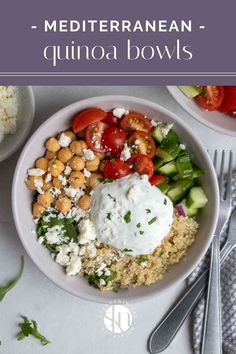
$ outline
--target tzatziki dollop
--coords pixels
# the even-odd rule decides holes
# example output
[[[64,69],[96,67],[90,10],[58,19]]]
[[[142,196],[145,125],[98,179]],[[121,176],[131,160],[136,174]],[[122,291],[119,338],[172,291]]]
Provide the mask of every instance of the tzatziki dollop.
[[[95,226],[97,237],[103,244],[108,245],[123,251],[128,254],[133,256],[149,254],[153,252],[157,246],[159,246],[170,230],[173,219],[173,205],[171,200],[157,188],[149,183],[148,176],[135,173],[126,177],[112,181],[104,182],[95,187],[91,199],[91,208],[90,217]]]

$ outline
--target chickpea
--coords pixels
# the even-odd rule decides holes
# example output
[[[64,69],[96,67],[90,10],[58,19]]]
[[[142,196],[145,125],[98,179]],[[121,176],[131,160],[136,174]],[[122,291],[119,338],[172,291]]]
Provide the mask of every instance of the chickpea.
[[[48,160],[48,159],[43,157],[38,159],[37,159],[35,163],[36,168],[39,168],[45,171],[47,170],[49,161]]]
[[[85,177],[83,173],[79,171],[74,171],[70,174],[69,181],[72,188],[80,188],[85,182]]]
[[[71,159],[73,155],[71,151],[68,147],[65,147],[60,149],[57,155],[58,158],[61,162],[66,163]]]
[[[52,183],[52,184],[55,188],[59,189],[63,188],[62,182],[57,178],[59,177],[54,177]]]
[[[70,148],[72,152],[76,155],[81,156],[83,155],[83,153],[81,141],[74,141],[70,144]]]
[[[45,156],[46,159],[51,160],[56,158],[57,156],[57,154],[53,152],[47,150]]]
[[[57,139],[52,137],[53,138],[49,138],[46,143],[46,147],[48,151],[56,153],[54,152],[56,152],[60,149],[60,145],[58,140]]]
[[[74,156],[69,162],[70,167],[74,170],[79,171],[83,169],[84,169],[85,165],[85,163],[83,159],[77,156]]]
[[[70,130],[66,130],[68,131],[64,131],[63,134],[66,135],[66,136],[71,138],[71,141],[75,141],[76,139],[76,135]],[[61,133],[59,136],[59,140],[61,135]]]
[[[89,195],[86,194],[84,195],[79,199],[78,203],[78,207],[84,210],[86,210],[90,208],[91,198]]]
[[[64,213],[68,212],[71,208],[72,204],[70,199],[64,196],[65,197],[59,197],[56,202],[55,205],[56,207],[60,212]]]
[[[29,176],[27,180],[27,184],[30,189],[32,190],[36,190],[37,188],[35,184],[36,184],[35,182],[37,179],[40,183],[42,187],[43,185],[43,180],[42,176]]]
[[[103,172],[105,164],[106,164],[107,160],[103,160],[100,162],[99,169],[102,173]]]
[[[95,156],[97,156],[99,160],[103,160],[105,156],[105,154],[103,153],[95,153]]]
[[[43,194],[39,194],[37,198],[37,200],[38,204],[39,204],[46,208],[50,206],[53,201],[53,197],[51,193],[49,192],[51,191],[47,191]]]
[[[96,171],[98,168],[100,163],[100,159],[99,161],[98,157],[95,156],[93,160],[87,160],[85,165],[88,170],[91,171]]]
[[[84,148],[85,149],[89,148],[88,147],[87,143],[83,140],[78,140],[78,143],[79,141],[83,151]]]
[[[41,215],[45,210],[45,208],[41,205],[37,203],[34,203],[33,205],[33,209],[32,213],[34,217],[39,218]]]
[[[88,177],[86,183],[89,188],[93,188],[95,186],[99,183],[100,183],[100,179],[103,177],[101,175],[96,173],[92,173],[90,177]]]
[[[45,191],[46,191],[52,188],[52,183],[51,182],[45,183],[45,181],[42,188],[44,192]]]
[[[64,170],[65,166],[64,165],[60,160],[56,159],[49,161],[49,167],[48,169],[52,176],[55,177],[59,176]]]

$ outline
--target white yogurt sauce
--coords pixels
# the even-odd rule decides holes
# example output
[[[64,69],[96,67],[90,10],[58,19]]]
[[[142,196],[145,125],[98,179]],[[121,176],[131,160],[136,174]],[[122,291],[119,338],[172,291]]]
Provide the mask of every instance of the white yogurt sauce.
[[[173,205],[170,199],[157,188],[149,183],[147,176],[141,176],[136,173],[126,177],[116,180],[111,183],[102,183],[95,187],[91,202],[91,208],[90,217],[96,229],[97,238],[103,243],[124,251],[132,256],[148,254],[152,253],[155,249],[169,233],[173,219]]]

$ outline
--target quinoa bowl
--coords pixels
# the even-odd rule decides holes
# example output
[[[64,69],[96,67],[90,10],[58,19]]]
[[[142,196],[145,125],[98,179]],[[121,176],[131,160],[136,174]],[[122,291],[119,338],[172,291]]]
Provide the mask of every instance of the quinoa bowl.
[[[99,302],[106,302],[110,300],[119,299],[131,301],[139,301],[151,296],[157,295],[188,276],[201,259],[208,247],[215,227],[218,211],[218,195],[217,182],[212,164],[206,152],[199,141],[183,123],[172,113],[154,103],[132,97],[118,96],[103,96],[89,99],[74,103],[58,112],[50,118],[35,132],[26,145],[18,162],[15,173],[12,192],[12,201],[14,217],[18,233],[25,248],[30,257],[42,272],[57,285],[75,295],[84,299]],[[31,231],[37,229],[32,214],[33,193],[26,186],[27,171],[44,166],[35,164],[40,157],[45,155],[45,142],[54,137],[60,142],[60,134],[68,131],[73,117],[79,112],[86,110],[91,107],[97,107],[105,111],[110,111],[117,107],[121,107],[130,112],[138,112],[155,120],[169,124],[174,124],[174,129],[181,138],[181,142],[186,145],[194,163],[200,165],[204,172],[204,176],[199,177],[199,182],[206,192],[208,198],[208,202],[196,219],[185,219],[175,213],[173,217],[171,229],[165,230],[166,238],[160,243],[155,243],[152,249],[144,249],[144,245],[152,244],[153,238],[153,232],[149,232],[142,242],[137,242],[130,247],[130,240],[118,239],[116,246],[111,241],[103,239],[103,244],[95,244],[96,255],[90,259],[81,255],[82,268],[85,276],[65,276],[65,269],[61,266],[65,259],[55,262],[54,256],[50,257],[47,249],[38,242],[36,237]],[[150,188],[154,188],[149,182],[141,181],[136,172],[132,176],[124,176],[125,183],[123,187],[118,180],[96,186],[92,195],[88,198],[92,185],[87,185],[83,195],[76,201],[86,213],[86,203],[91,199],[92,206],[99,202],[101,211],[103,201],[107,205],[107,200],[99,200],[95,198],[106,190],[106,196],[112,193],[107,192],[110,187],[114,191],[118,182],[120,189],[125,188],[130,178],[136,179],[135,184],[142,184],[141,188],[147,188],[147,194]],[[99,166],[91,168],[91,160],[89,156],[80,160],[72,156],[68,165],[74,169],[98,173]],[[71,204],[63,190],[61,197],[54,197],[57,213],[68,212],[65,202]],[[39,193],[35,202],[35,217],[39,218],[41,212],[45,212],[45,195]],[[134,213],[131,208],[122,216],[125,226],[132,226]],[[146,227],[155,232],[156,217],[148,213]],[[67,272],[71,275],[75,275],[78,264],[67,263]],[[116,260],[110,269],[104,268],[104,263],[109,262],[111,258]],[[53,235],[43,233],[41,243],[45,243]],[[145,232],[139,225],[139,219],[133,220],[138,232]],[[77,182],[77,173],[72,176],[70,181]],[[114,292],[117,285],[121,285],[122,291]],[[77,167],[77,162],[82,163],[83,167]],[[57,177],[53,177],[54,183],[58,183]],[[110,220],[110,212],[106,212],[106,216]],[[109,291],[100,291],[96,288],[102,288]],[[126,276],[121,276],[127,268]],[[55,148],[48,145],[47,150]],[[174,198],[173,191],[168,194]],[[169,215],[167,210],[163,218]],[[115,273],[116,280],[111,279]],[[169,204],[168,199],[163,204]],[[74,205],[73,199],[70,211]],[[83,233],[81,224],[80,234]],[[101,272],[102,280],[98,277]],[[87,175],[86,180],[92,177]],[[97,228],[103,223],[98,223]]]

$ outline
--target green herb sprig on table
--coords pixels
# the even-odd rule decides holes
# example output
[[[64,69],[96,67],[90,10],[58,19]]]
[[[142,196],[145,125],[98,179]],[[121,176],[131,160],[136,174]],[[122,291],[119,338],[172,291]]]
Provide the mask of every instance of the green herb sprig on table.
[[[36,321],[28,319],[26,316],[21,316],[23,320],[23,323],[19,324],[21,330],[19,333],[17,338],[19,341],[22,340],[30,335],[31,335],[37,339],[40,340],[43,345],[46,345],[50,343],[50,341],[45,337],[41,334],[39,333],[38,328]]]
[[[0,289],[0,302],[2,301],[5,296],[17,283],[20,279],[23,273],[24,267],[24,258],[25,257],[21,256],[21,265],[20,270],[17,276],[6,284],[5,286],[1,286]]]

